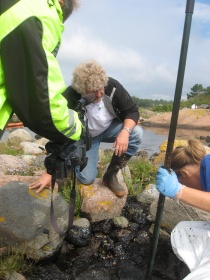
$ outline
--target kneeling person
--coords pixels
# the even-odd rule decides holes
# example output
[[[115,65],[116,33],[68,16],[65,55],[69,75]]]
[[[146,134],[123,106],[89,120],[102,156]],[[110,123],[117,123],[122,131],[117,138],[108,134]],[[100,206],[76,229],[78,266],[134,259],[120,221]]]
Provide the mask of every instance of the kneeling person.
[[[94,102],[86,106],[86,116],[88,120],[88,125],[92,138],[92,145],[91,150],[87,151],[88,163],[81,173],[78,169],[76,173],[78,181],[83,184],[90,184],[94,182],[98,172],[97,168],[99,147],[101,142],[113,143],[114,151],[111,161],[103,178],[104,183],[118,196],[122,196],[126,194],[126,191],[117,179],[117,174],[119,170],[125,166],[127,162],[137,151],[140,145],[143,133],[141,128],[137,124],[139,117],[138,109],[128,92],[125,89],[117,80],[107,76],[103,68],[95,61],[90,61],[80,64],[74,69],[73,73],[72,84],[67,90],[64,95],[68,101],[69,108],[74,108],[78,100],[84,96],[91,93],[95,93],[95,98]]]

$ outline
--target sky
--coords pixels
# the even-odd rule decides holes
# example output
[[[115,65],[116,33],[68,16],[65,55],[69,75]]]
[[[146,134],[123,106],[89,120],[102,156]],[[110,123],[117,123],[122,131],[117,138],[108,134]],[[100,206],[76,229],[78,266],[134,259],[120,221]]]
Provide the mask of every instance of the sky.
[[[99,62],[105,70],[108,76],[115,78],[124,86],[131,96],[135,96],[139,98],[158,100],[173,100],[177,82],[177,78],[183,34],[185,18],[186,0],[80,0],[80,6],[68,19],[65,23],[65,29],[63,34],[61,46],[57,57],[67,86],[71,83],[73,69],[80,63],[93,59]],[[195,0],[194,11],[192,19],[182,93],[181,100],[186,100],[187,94],[195,84],[202,84],[204,88],[210,85],[210,0]]]

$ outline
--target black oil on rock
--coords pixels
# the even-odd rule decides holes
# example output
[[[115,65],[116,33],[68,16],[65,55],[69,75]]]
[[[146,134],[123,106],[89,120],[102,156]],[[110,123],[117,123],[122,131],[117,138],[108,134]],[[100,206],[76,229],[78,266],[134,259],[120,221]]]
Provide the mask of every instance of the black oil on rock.
[[[146,272],[149,259],[151,242],[152,235],[148,232],[151,224],[146,218],[148,214],[148,208],[143,206],[133,197],[128,197],[122,214],[129,222],[128,228],[120,228],[116,226],[112,220],[108,220],[92,223],[88,229],[74,227],[72,231],[67,237],[58,255],[52,259],[38,263],[29,275],[25,275],[27,280],[83,280],[112,280],[116,279],[123,280],[130,280],[145,279]],[[183,279],[189,272],[188,268],[175,256],[172,250],[169,238],[161,238],[160,236],[155,260],[152,280],[159,279],[176,280]]]

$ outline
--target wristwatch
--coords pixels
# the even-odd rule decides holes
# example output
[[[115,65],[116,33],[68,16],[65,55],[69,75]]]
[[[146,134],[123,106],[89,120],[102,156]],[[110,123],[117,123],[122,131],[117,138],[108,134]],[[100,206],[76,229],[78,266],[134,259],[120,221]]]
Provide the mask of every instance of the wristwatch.
[[[130,135],[132,131],[131,129],[127,127],[123,127],[123,129],[127,130]]]

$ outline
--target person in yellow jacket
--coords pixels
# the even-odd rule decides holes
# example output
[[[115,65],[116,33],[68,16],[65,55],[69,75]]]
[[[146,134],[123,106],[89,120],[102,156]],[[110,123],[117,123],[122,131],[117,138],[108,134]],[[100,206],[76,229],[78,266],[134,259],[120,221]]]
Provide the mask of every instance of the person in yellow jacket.
[[[2,135],[5,127],[12,113],[15,112],[22,123],[32,131],[48,139],[58,143],[64,143],[68,141],[79,141],[82,130],[82,124],[78,117],[77,112],[68,109],[66,100],[62,95],[66,87],[60,68],[56,59],[56,55],[60,45],[61,37],[64,27],[64,22],[72,12],[77,5],[77,0],[1,0],[0,5],[0,41],[1,45],[0,58],[0,136]]]
[[[62,94],[66,91],[66,86],[59,66],[56,57],[61,41],[61,37],[64,27],[64,22],[78,5],[77,0],[0,0],[0,42],[1,46],[0,57],[0,139],[2,137],[5,127],[14,111],[22,123],[32,131],[48,139],[57,143],[65,143],[68,141],[78,141],[82,132],[83,126],[78,116],[77,112],[68,109],[66,100]],[[48,184],[51,176],[45,172],[40,179],[43,184]]]

